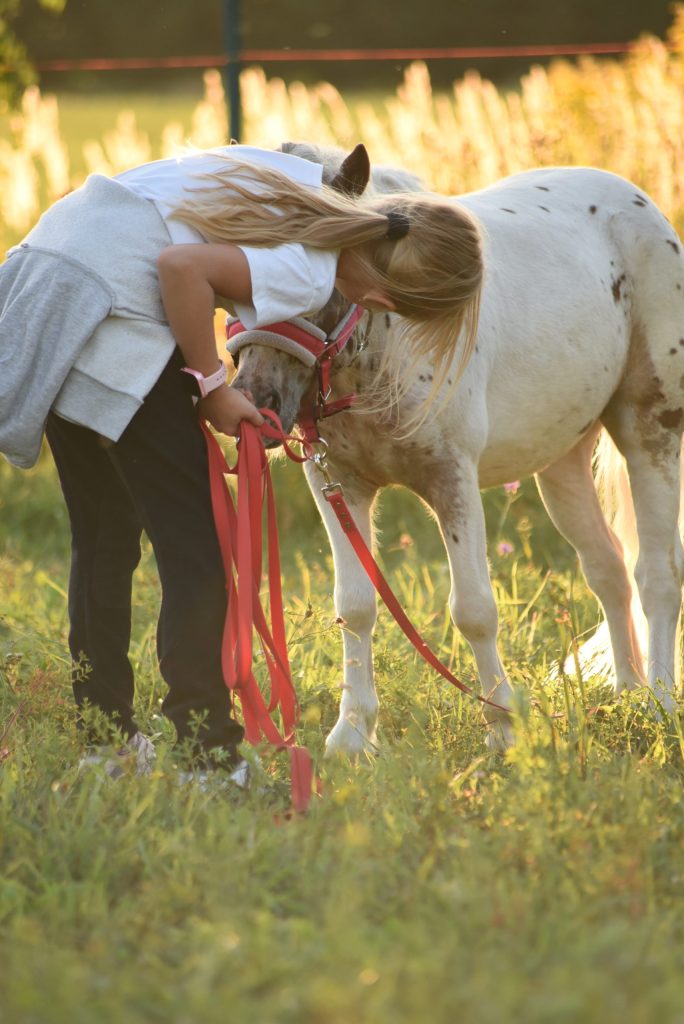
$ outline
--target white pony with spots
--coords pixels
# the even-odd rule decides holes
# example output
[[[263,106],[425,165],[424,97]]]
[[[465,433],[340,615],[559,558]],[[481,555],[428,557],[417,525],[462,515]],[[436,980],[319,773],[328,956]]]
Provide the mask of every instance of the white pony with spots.
[[[402,424],[430,387],[431,366],[420,368],[410,391],[388,412],[373,414],[352,410],[323,422],[331,475],[342,483],[352,512],[368,544],[372,541],[372,505],[380,487],[397,483],[414,490],[435,512],[452,572],[450,606],[454,623],[472,645],[483,693],[505,706],[512,696],[497,646],[497,611],[489,578],[481,489],[534,474],[545,506],[558,529],[577,550],[587,581],[602,605],[610,636],[616,691],[648,683],[666,711],[675,708],[676,646],[684,562],[678,526],[684,378],[684,266],[680,242],[669,222],[641,190],[613,174],[587,168],[548,168],[518,174],[483,190],[454,198],[474,215],[482,226],[486,274],[476,349],[460,381],[416,432],[402,438]],[[327,740],[327,750],[358,754],[374,745],[378,705],[373,680],[371,641],[376,615],[375,592],[320,491],[320,475],[309,465],[306,475],[330,536],[335,564],[335,605],[344,622],[344,685],[339,718]],[[645,665],[630,610],[632,590],[621,546],[602,514],[592,475],[592,454],[601,430],[607,431],[622,455],[628,471],[639,545],[635,576],[649,631]],[[276,407],[287,430],[293,425],[301,402],[314,387],[314,373],[289,353],[253,344],[242,348],[236,385],[251,389],[257,403]],[[333,375],[333,397],[361,390],[373,374],[379,349],[391,344],[396,318],[376,315],[364,322]],[[324,164],[328,181],[340,172],[340,154],[301,144],[286,144],[289,150]],[[503,745],[512,739],[508,717],[486,707],[490,744]],[[341,166],[348,188],[360,192],[366,181],[354,153]],[[401,173],[379,172],[373,183],[384,192],[417,185]],[[315,322],[329,331],[346,305],[336,293]]]

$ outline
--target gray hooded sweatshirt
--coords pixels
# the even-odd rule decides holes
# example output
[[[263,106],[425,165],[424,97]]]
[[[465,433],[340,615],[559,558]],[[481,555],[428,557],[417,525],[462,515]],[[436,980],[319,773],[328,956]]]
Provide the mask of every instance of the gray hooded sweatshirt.
[[[116,442],[160,375],[174,349],[174,340],[163,311],[156,266],[157,255],[172,243],[167,228],[155,205],[113,180],[93,174],[84,185],[52,206],[20,245],[11,250],[0,270],[0,452],[22,469],[32,466],[38,457],[47,413],[52,408],[64,418],[83,425]]]

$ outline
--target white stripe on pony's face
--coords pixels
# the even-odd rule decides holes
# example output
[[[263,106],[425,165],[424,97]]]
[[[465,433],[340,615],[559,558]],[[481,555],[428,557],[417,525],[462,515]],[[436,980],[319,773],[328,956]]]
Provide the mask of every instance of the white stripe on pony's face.
[[[235,387],[251,392],[256,408],[269,408],[279,416],[285,433],[291,433],[302,401],[311,393],[312,397],[317,382],[316,369],[305,365],[293,355],[273,348],[256,344],[246,346],[240,350],[238,370],[232,382]],[[267,442],[267,446],[275,447],[278,442]]]

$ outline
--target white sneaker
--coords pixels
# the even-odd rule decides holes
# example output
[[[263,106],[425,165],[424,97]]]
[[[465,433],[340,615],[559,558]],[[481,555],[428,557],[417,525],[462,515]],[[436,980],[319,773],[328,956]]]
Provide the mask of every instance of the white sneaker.
[[[247,760],[242,759],[230,773],[221,768],[189,770],[181,770],[178,774],[179,785],[195,784],[200,791],[205,792],[212,790],[222,790],[235,787],[245,792],[250,788],[251,776],[251,766]]]
[[[156,755],[154,745],[150,739],[138,730],[115,754],[113,758],[111,754],[111,747],[95,747],[79,761],[78,772],[99,766],[104,766],[104,772],[111,780],[117,780],[125,775],[145,776],[152,772]]]

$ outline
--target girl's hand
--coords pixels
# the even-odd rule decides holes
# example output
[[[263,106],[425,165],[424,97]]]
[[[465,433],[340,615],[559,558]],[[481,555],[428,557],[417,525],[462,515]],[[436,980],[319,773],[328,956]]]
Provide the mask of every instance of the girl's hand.
[[[244,420],[256,426],[260,426],[263,422],[263,418],[256,408],[241,391],[228,385],[224,385],[216,389],[198,403],[201,414],[218,432],[231,436],[239,434],[240,423]]]

